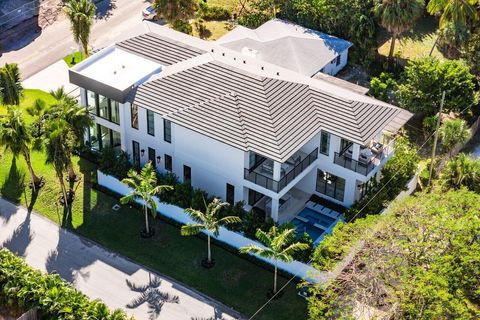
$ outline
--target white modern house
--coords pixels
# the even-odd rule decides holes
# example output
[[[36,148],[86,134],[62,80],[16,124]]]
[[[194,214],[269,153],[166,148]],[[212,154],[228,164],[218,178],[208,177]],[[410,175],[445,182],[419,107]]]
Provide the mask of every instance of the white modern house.
[[[160,172],[172,172],[185,181],[229,202],[245,201],[247,209],[253,207],[261,208],[276,221],[288,222],[304,209],[311,196],[316,195],[343,206],[350,206],[367,192],[369,185],[392,154],[395,134],[412,115],[407,111],[372,98],[323,78],[313,78],[308,74],[302,73],[218,43],[204,41],[151,23],[145,22],[124,39],[101,50],[70,70],[70,81],[81,88],[81,103],[88,107],[96,122],[86,137],[93,149],[99,150],[108,145],[128,151],[132,160],[141,164],[151,161]],[[337,218],[335,213],[328,210],[327,214]]]

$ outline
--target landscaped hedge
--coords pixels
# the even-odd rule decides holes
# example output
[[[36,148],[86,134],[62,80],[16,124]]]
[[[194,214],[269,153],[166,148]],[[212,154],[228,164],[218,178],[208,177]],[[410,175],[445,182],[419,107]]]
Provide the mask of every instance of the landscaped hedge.
[[[26,310],[37,307],[38,311],[39,319],[50,319],[89,320],[93,319],[102,320],[123,320],[130,319],[122,310],[116,310],[111,312],[105,304],[97,300],[91,300],[62,279],[57,275],[52,275],[44,274],[30,267],[20,258],[15,255],[7,249],[0,249],[0,304],[12,309]]]

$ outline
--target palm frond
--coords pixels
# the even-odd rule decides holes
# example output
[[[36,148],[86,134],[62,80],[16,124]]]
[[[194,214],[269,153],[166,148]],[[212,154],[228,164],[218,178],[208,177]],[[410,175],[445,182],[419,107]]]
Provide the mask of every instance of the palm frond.
[[[181,235],[186,236],[196,235],[200,233],[201,231],[205,229],[205,226],[202,224],[188,224],[181,227]]]
[[[268,247],[270,247],[272,242],[272,237],[267,233],[260,229],[257,229],[255,236],[259,240],[265,245]],[[276,227],[272,227],[272,229]]]
[[[196,210],[192,208],[188,208],[183,211],[190,216],[193,220],[200,223],[204,223],[207,220],[204,213],[198,210]]]

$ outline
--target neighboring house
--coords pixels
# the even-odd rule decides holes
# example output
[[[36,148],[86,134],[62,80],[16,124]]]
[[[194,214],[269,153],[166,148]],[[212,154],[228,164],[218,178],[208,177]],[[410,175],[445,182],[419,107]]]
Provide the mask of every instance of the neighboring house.
[[[342,87],[332,82],[311,77],[227,48],[215,43],[198,39],[146,21],[139,30],[132,30],[132,34],[93,55],[70,70],[70,81],[81,87],[81,103],[87,106],[94,116],[96,124],[89,132],[87,138],[93,149],[98,150],[108,145],[128,151],[133,161],[143,164],[150,160],[162,172],[172,172],[185,181],[229,202],[245,201],[247,208],[256,207],[265,210],[274,220],[282,222],[288,221],[304,208],[307,200],[314,194],[344,206],[350,206],[365,195],[372,181],[393,152],[393,136],[412,115],[407,111]]]
[[[302,74],[311,77],[315,76],[319,72],[330,75],[335,75],[348,63],[348,50],[353,44],[345,40],[294,24],[288,21],[277,19],[273,19],[253,30],[242,26],[238,26],[234,29],[216,41],[219,45],[288,69]]]

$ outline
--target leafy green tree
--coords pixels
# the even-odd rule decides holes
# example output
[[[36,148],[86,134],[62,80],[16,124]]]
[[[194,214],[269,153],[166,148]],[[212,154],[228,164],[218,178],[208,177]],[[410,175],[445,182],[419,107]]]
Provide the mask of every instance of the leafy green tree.
[[[326,284],[315,286],[308,301],[310,319],[352,319],[355,315],[354,310],[358,303],[374,308],[380,308],[396,318],[425,320],[436,319],[460,319],[471,320],[480,318],[480,241],[478,237],[480,230],[480,195],[463,189],[453,191],[436,190],[432,193],[420,193],[407,198],[393,206],[372,225],[357,225],[362,230],[361,243],[352,241],[344,251],[353,255],[352,261],[335,279]],[[348,234],[336,233],[330,237],[340,236],[348,241]],[[318,251],[317,259],[323,259],[323,253]],[[340,246],[345,242],[340,241],[336,244]],[[355,221],[353,225],[364,221]]]
[[[11,64],[5,63],[4,67],[0,68],[0,102],[6,105],[19,105],[21,97],[23,96],[23,85],[22,87],[20,72],[17,64],[13,63]]]
[[[471,190],[476,191],[480,191],[480,160],[474,160],[471,156],[461,153],[446,163],[442,178],[447,187],[450,188],[458,189],[464,186]]]
[[[449,154],[450,158],[453,150],[456,145],[465,143],[470,137],[470,130],[467,124],[464,120],[460,119],[455,119],[453,120],[448,120],[443,123],[439,130],[439,134],[442,140],[442,144]]]
[[[380,24],[392,34],[392,38],[390,48],[388,59],[391,60],[393,56],[396,39],[404,32],[412,28],[416,21],[422,15],[424,4],[424,0],[381,0],[376,6],[375,11],[376,15],[380,22]]]
[[[168,21],[173,23],[178,20],[185,21],[192,17],[198,8],[198,3],[194,0],[153,0],[153,6],[157,13],[157,14],[161,16]]]
[[[257,230],[256,235],[257,239],[261,241],[266,247],[263,247],[253,244],[240,248],[240,253],[250,253],[257,254],[262,257],[274,260],[274,279],[273,294],[277,294],[277,267],[278,261],[289,262],[294,261],[292,256],[295,252],[308,249],[308,244],[305,243],[291,242],[295,235],[295,229],[289,229],[279,230],[276,226],[272,226],[268,232],[265,232],[259,229]]]
[[[89,0],[71,0],[67,2],[64,10],[66,14],[70,21],[71,29],[75,42],[82,45],[84,54],[87,56],[89,55],[89,51],[88,44],[91,32],[91,29],[96,11],[96,6]]]
[[[445,112],[460,111],[467,107],[472,105],[475,101],[475,88],[474,77],[469,70],[462,62],[449,60],[441,62],[437,59],[432,57],[411,60],[405,68],[398,86],[397,97],[401,106],[414,112],[420,112],[426,115],[432,115],[438,112],[441,100],[442,91],[446,92],[444,108]]]
[[[157,213],[157,205],[153,197],[165,191],[173,189],[168,185],[157,185],[157,177],[156,170],[149,161],[141,170],[140,174],[132,169],[128,172],[128,177],[121,181],[133,190],[127,195],[121,198],[120,201],[123,204],[140,200],[143,202],[143,206],[145,217],[145,236],[151,236],[152,234],[149,224],[148,213],[149,209],[153,217],[156,217]]]
[[[478,77],[480,77],[480,26],[472,31],[472,33],[464,48],[463,53],[463,57],[466,61],[472,72],[474,74]]]
[[[37,176],[34,171],[31,160],[31,152],[33,139],[22,115],[22,111],[12,107],[8,107],[6,116],[0,120],[0,145],[3,145],[7,149],[11,151],[14,156],[23,155],[32,179],[32,190],[35,192],[37,188],[41,186],[42,179]]]
[[[181,234],[185,236],[195,235],[204,230],[208,231],[207,236],[207,245],[208,249],[207,260],[207,264],[212,264],[211,251],[211,247],[210,243],[211,239],[210,232],[214,237],[218,237],[220,231],[220,227],[225,225],[237,223],[241,222],[240,218],[236,216],[228,216],[220,218],[219,214],[221,210],[230,204],[221,201],[216,198],[210,203],[208,205],[204,202],[206,209],[205,213],[201,212],[201,211],[190,208],[185,209],[185,213],[189,215],[196,223],[185,225],[181,227]]]
[[[393,102],[394,98],[394,93],[397,87],[397,83],[391,73],[382,72],[378,77],[373,77],[370,82],[370,89],[369,94],[380,100],[388,102]]]
[[[430,0],[427,5],[427,9],[430,14],[435,14],[439,12],[442,12],[440,19],[440,28],[444,27],[451,22],[456,25],[461,26],[466,26],[468,22],[477,19],[478,14],[475,7],[477,0]]]

